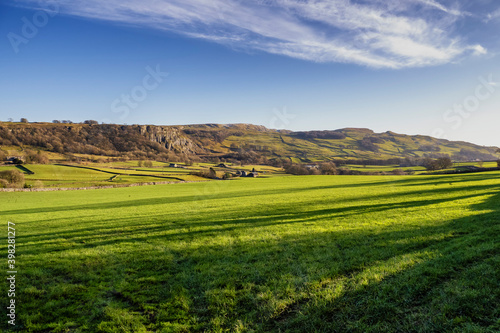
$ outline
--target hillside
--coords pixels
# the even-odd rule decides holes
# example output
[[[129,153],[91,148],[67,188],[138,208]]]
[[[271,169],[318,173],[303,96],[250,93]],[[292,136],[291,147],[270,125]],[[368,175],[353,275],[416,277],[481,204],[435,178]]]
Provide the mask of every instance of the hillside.
[[[231,124],[227,125],[213,124],[174,126],[136,125],[24,123],[15,123],[1,122],[0,127],[0,144],[5,155],[9,153],[5,147],[34,147],[58,154],[85,154],[103,156],[127,156],[131,158],[151,158],[164,160],[183,159],[209,160],[216,158],[223,158],[229,160],[242,160],[256,163],[288,160],[293,162],[302,163],[325,161],[343,161],[351,163],[379,162],[426,157],[437,157],[448,154],[454,161],[493,160],[498,158],[496,147],[484,147],[465,142],[456,142],[419,135],[413,136],[390,132],[376,133],[369,129],[347,128],[330,131],[318,131],[298,132],[268,129],[262,126],[243,124]]]
[[[218,127],[202,125],[195,126],[200,132],[221,131],[227,133],[223,143],[212,142],[211,151],[228,153],[240,150],[247,151],[254,151],[270,158],[289,158],[296,162],[315,162],[328,160],[347,161],[376,160],[380,161],[393,159],[418,158],[426,156],[435,157],[445,153],[457,161],[484,160],[491,160],[496,159],[497,147],[485,147],[465,142],[459,142],[433,138],[428,136],[412,136],[390,132],[376,133],[369,129],[353,128],[348,128],[331,131],[317,131],[299,132],[281,131],[262,129],[244,129],[237,125],[218,125]],[[196,142],[200,142],[196,138],[192,138]],[[193,131],[192,125],[189,131]]]

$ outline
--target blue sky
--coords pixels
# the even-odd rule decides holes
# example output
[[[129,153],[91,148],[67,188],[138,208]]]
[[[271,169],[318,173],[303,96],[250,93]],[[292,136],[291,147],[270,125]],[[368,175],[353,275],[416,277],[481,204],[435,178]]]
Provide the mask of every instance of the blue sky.
[[[247,123],[294,130],[316,130],[349,127],[367,127],[379,132],[390,130],[398,133],[430,135],[486,145],[500,145],[498,126],[500,122],[500,73],[498,33],[500,26],[500,2],[493,0],[460,1],[438,0],[367,0],[363,1],[331,0],[180,0],[38,1],[23,0],[2,2],[0,13],[0,120],[27,118],[31,121],[47,121],[67,119],[77,122],[92,118],[100,122],[136,124]]]

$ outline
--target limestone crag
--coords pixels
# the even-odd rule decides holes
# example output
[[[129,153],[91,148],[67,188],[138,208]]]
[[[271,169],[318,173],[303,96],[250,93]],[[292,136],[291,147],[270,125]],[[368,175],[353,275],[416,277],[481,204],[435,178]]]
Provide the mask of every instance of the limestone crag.
[[[149,140],[153,142],[159,143],[169,150],[172,151],[188,154],[195,153],[202,151],[203,149],[194,143],[178,128],[170,126],[139,125],[141,135],[145,136]]]

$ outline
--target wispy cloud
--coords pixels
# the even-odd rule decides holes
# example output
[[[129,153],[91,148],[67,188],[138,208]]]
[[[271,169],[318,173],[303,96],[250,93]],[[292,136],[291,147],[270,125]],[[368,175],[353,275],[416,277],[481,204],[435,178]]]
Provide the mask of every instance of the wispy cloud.
[[[449,8],[435,0],[381,0],[361,1],[339,0],[146,0],[139,1],[129,0],[90,0],[84,1],[58,0],[61,12],[66,14],[172,31],[194,38],[204,39],[238,48],[255,50],[318,62],[337,62],[352,63],[379,68],[397,68],[427,66],[447,63],[467,55],[480,55],[486,53],[486,49],[479,45],[470,45],[455,31],[454,26],[466,14],[458,8]],[[20,4],[33,5],[36,1],[18,0]]]
[[[418,2],[422,3],[422,4],[439,10],[449,14],[457,16],[461,16],[467,14],[466,12],[462,12],[459,10],[451,8],[446,7],[440,3],[434,0],[415,0]]]
[[[491,13],[487,14],[486,20],[484,21],[488,22],[493,20],[497,20],[500,19],[500,8]]]

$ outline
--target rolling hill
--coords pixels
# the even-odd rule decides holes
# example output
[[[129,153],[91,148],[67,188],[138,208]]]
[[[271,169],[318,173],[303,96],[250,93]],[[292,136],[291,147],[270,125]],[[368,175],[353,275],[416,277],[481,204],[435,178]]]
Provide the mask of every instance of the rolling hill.
[[[419,135],[413,136],[391,132],[377,133],[369,129],[359,128],[347,128],[329,131],[317,131],[297,132],[269,129],[262,126],[246,124],[215,124],[168,126],[143,125],[80,124],[23,123],[0,122],[0,145],[4,148],[10,146],[24,147],[29,146],[60,154],[85,154],[107,156],[127,156],[135,158],[158,158],[166,160],[179,157],[206,160],[217,158],[240,160],[288,160],[298,163],[308,163],[324,161],[344,161],[354,163],[368,160],[381,162],[415,158],[449,156],[455,161],[494,160],[498,158],[498,147],[486,147],[464,142],[451,141]]]

